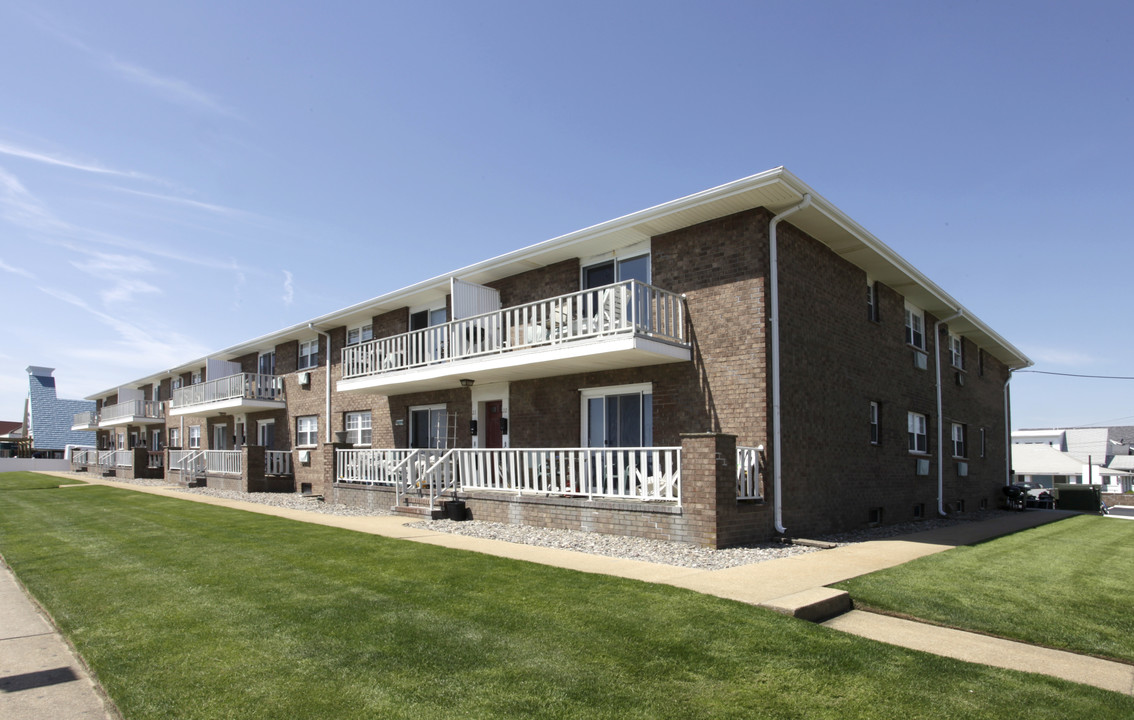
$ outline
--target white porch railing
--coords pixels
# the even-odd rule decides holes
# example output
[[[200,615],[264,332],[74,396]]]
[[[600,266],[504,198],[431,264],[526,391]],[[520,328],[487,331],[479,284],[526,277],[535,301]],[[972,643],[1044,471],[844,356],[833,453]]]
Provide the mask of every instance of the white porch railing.
[[[398,488],[428,488],[433,500],[450,489],[503,491],[507,492],[577,496],[591,499],[604,497],[654,501],[680,501],[680,447],[648,448],[452,449],[439,456],[432,450],[337,450],[337,482],[392,485]]]
[[[72,460],[73,464],[88,465],[98,465],[99,453],[101,451],[89,449],[79,449],[72,452]]]
[[[762,450],[758,448],[737,446],[736,450],[737,456],[736,466],[737,470],[737,500],[758,500],[763,498],[760,476],[760,454]]]
[[[73,416],[73,427],[88,427],[98,425],[99,416],[97,412],[93,411],[79,412]]]
[[[209,474],[242,475],[242,453],[238,450],[205,450],[205,469]]]
[[[291,451],[265,451],[265,474],[272,475],[289,475],[293,474],[292,467]]]
[[[103,407],[99,418],[102,422],[126,418],[135,417],[151,419],[164,419],[162,403],[139,400],[134,400]]]
[[[205,466],[204,451],[199,449],[189,449],[185,450],[169,450],[169,470],[177,470],[183,473],[192,472],[203,472]]]
[[[170,407],[179,408],[219,401],[235,399],[274,400],[283,400],[283,388],[282,379],[273,375],[246,373],[240,373],[234,375],[174,390]]]
[[[148,451],[148,456],[147,467],[151,469],[160,469],[164,467],[164,452],[159,450]]]
[[[116,464],[116,458],[115,456],[117,451],[111,450],[99,451],[97,463],[101,467],[114,467]]]
[[[119,467],[131,467],[133,464],[133,456],[134,454],[132,450],[115,450],[114,466]]]
[[[342,378],[347,379],[407,369],[439,362],[447,362],[550,345],[571,343],[612,335],[641,335],[676,344],[687,344],[682,296],[636,281],[627,281],[602,287],[555,297],[343,348],[342,353]]]

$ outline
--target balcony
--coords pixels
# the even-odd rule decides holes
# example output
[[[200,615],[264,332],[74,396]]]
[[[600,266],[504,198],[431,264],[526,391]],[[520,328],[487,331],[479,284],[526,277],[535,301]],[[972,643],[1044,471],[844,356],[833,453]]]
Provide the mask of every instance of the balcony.
[[[366,391],[387,395],[458,387],[460,378],[484,383],[528,379],[593,371],[690,361],[692,347],[686,335],[684,302],[681,296],[633,280],[538,301],[343,348],[342,353],[342,379],[336,384],[339,392]]]
[[[103,407],[99,419],[99,427],[103,428],[124,425],[143,425],[164,423],[165,419],[164,411],[161,403],[138,400],[134,400]]]
[[[72,431],[86,431],[97,430],[99,426],[99,416],[97,412],[93,411],[76,413],[73,417]]]
[[[242,373],[174,390],[170,405],[170,416],[204,413],[216,411],[277,409],[285,407],[282,378],[272,375]]]

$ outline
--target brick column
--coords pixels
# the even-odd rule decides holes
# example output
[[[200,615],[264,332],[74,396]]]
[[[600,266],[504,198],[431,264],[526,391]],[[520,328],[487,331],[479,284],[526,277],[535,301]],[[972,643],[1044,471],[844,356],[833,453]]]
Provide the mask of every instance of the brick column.
[[[692,542],[711,547],[720,548],[764,540],[772,536],[772,517],[770,504],[737,500],[736,482],[736,436],[717,433],[682,434],[682,507],[688,535]]]
[[[321,447],[323,467],[322,468],[323,486],[321,490],[317,488],[312,488],[313,492],[321,494],[329,501],[332,501],[332,493],[336,474],[335,457],[336,459],[335,450],[349,448],[353,446],[345,443],[325,443]]]
[[[132,468],[132,478],[145,478],[149,477],[148,470],[148,461],[149,455],[148,448],[142,447],[133,447]]]
[[[255,446],[243,445],[241,449],[242,468],[241,489],[245,492],[262,492],[267,490],[265,478],[265,465],[266,449],[261,446]]]

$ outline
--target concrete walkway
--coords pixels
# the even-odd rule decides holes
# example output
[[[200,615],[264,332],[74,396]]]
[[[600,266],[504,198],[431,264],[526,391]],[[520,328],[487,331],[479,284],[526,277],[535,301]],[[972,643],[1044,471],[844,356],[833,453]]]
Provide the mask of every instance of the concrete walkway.
[[[395,516],[338,516],[179,492],[172,487],[143,486],[83,476],[85,482],[282,517],[288,519],[587,572],[660,583],[765,607],[793,616],[825,621],[824,626],[891,644],[974,662],[1049,675],[1134,696],[1134,666],[852,610],[846,594],[826,587],[843,580],[908,562],[917,558],[1059,520],[1075,513],[1056,511],[1030,511],[882,540],[859,543],[797,556],[714,571],[678,567],[436,532],[406,526],[420,519]],[[58,712],[53,692],[83,688],[101,712],[101,699],[88,680],[44,686],[35,703],[50,713],[17,715],[2,703],[5,678],[62,665],[58,655],[8,655],[7,640],[0,641],[0,718],[9,719],[105,716]],[[17,588],[18,596],[0,596],[6,607],[28,601]],[[62,643],[73,672],[82,679],[81,667]],[[75,475],[57,474],[73,480]]]

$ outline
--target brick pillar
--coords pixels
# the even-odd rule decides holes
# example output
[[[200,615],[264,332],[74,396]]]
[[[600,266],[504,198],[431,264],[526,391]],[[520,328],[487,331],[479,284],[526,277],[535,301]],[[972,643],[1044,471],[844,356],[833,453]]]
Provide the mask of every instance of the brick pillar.
[[[332,495],[336,474],[335,457],[336,459],[335,450],[349,448],[353,446],[345,443],[327,443],[322,445],[321,449],[322,455],[322,471],[323,485],[322,489],[316,488],[311,489],[317,494],[321,494],[329,501],[333,501]],[[313,450],[313,459],[316,456]]]
[[[245,492],[262,492],[267,490],[265,478],[265,458],[266,449],[261,446],[255,446],[243,445],[241,449],[242,467],[241,490]]]
[[[133,448],[132,467],[131,469],[132,473],[131,478],[148,478],[148,463],[149,453],[148,448],[142,447],[137,447]]]
[[[716,548],[728,547],[768,539],[773,533],[772,512],[770,503],[737,500],[736,461],[736,436],[716,433],[682,434],[682,506],[690,542]]]

